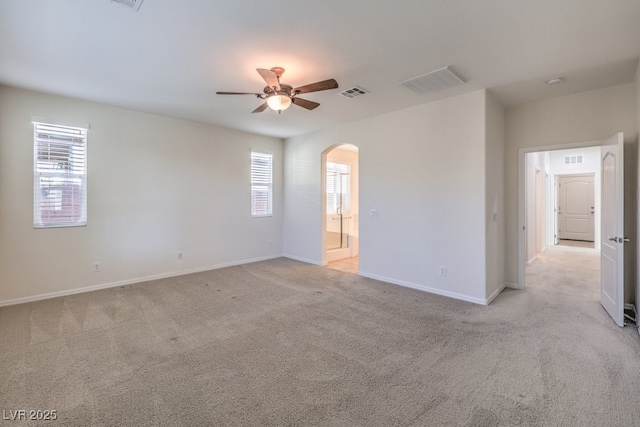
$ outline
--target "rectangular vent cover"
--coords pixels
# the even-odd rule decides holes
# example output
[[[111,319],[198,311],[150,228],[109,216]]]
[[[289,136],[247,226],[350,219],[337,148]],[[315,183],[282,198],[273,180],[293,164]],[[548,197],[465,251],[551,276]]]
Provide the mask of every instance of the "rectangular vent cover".
[[[355,87],[339,92],[339,95],[349,98],[352,98],[369,93],[363,89],[359,87]]]
[[[112,3],[117,3],[132,9],[135,11],[138,11],[140,7],[143,2],[143,0],[111,0]]]
[[[455,72],[451,67],[448,66],[405,81],[398,84],[418,94],[426,94],[456,86],[465,83],[465,79]]]
[[[564,163],[565,165],[576,164],[582,164],[583,162],[583,156],[581,155],[576,155],[572,156],[565,156],[564,159]]]

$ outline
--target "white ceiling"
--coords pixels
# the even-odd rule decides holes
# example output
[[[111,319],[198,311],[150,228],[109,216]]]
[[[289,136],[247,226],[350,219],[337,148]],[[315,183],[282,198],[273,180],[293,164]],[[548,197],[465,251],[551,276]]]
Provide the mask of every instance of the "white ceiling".
[[[632,81],[640,52],[640,0],[327,0],[320,1],[300,0],[145,0],[138,13],[108,0],[0,0],[0,83],[54,93],[142,111],[280,137],[288,137],[478,89],[491,88],[506,105],[510,105]],[[270,110],[257,114],[249,113],[262,102],[252,96],[216,96],[215,91],[260,92],[265,84],[254,68],[280,66],[287,69],[281,81],[296,86],[335,77],[341,89],[307,94],[302,97],[322,104],[313,112],[294,106],[280,115]],[[468,81],[461,86],[428,95],[418,95],[396,84],[449,64]],[[370,93],[353,99],[342,98],[337,92],[358,85]],[[554,76],[564,76],[565,83],[546,87],[543,82]]]

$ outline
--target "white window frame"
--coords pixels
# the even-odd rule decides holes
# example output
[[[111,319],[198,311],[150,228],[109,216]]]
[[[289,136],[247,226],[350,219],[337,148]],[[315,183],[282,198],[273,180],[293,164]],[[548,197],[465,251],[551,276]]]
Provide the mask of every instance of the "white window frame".
[[[273,216],[273,154],[251,150],[250,172],[251,194],[251,217],[269,217]]]
[[[326,161],[326,214],[341,214],[349,212],[351,208],[351,165],[346,163],[334,162]],[[346,175],[347,179],[347,187],[346,192],[340,192],[338,190],[342,183],[338,183],[334,180],[332,183],[330,176],[333,174],[337,174]],[[342,206],[342,212],[337,207]]]
[[[33,118],[34,132],[34,151],[33,160],[34,182],[34,228],[82,227],[87,225],[87,142],[88,124],[64,123],[43,119]]]

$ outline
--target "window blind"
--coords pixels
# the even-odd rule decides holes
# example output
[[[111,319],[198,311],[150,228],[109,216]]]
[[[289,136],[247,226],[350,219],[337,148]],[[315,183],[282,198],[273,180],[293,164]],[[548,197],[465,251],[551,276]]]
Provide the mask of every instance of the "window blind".
[[[87,129],[40,122],[34,122],[34,228],[73,226],[85,226],[87,221],[87,210],[86,206],[87,198]]]
[[[272,208],[273,190],[273,155],[265,153],[251,152],[251,216],[270,216],[273,212]]]

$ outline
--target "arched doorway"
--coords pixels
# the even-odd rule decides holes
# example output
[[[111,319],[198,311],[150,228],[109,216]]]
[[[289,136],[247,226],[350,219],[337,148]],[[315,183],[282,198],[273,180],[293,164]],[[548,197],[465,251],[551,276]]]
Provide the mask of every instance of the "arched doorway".
[[[332,268],[355,273],[358,272],[359,238],[358,229],[359,206],[358,202],[359,196],[359,164],[358,147],[350,144],[344,144],[331,147],[322,154],[322,225],[323,259],[325,264]]]

